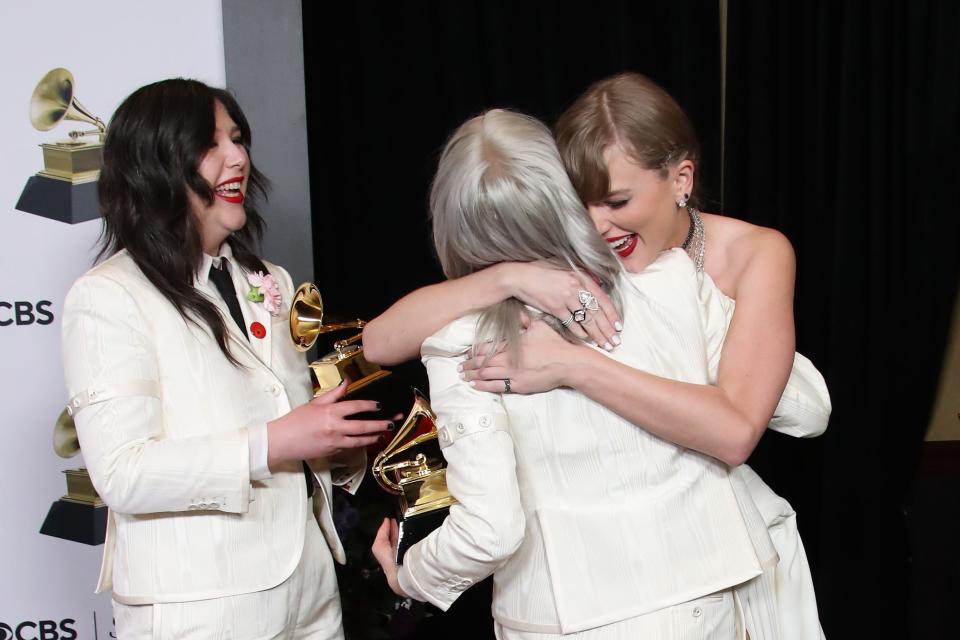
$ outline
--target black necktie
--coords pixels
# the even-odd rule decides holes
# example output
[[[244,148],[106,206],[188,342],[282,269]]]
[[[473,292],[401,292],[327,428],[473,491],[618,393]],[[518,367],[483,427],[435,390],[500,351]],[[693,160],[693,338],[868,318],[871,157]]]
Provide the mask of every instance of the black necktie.
[[[235,287],[229,272],[229,264],[227,258],[220,258],[221,267],[217,268],[215,264],[211,264],[209,278],[213,283],[226,303],[232,317],[245,336],[249,341],[249,336],[245,326]],[[304,471],[308,497],[312,497],[314,489],[313,475],[306,463],[302,462]]]
[[[221,265],[219,269],[212,263],[209,274],[209,278],[213,283],[223,298],[233,319],[244,335],[249,339],[234,285],[229,272],[229,264],[226,258],[220,258]]]

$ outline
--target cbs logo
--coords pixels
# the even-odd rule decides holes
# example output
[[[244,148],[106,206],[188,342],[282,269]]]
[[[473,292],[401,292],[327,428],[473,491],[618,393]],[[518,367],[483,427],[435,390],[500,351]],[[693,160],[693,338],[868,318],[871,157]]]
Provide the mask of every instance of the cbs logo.
[[[54,315],[49,309],[52,304],[49,300],[39,300],[36,304],[26,301],[9,302],[0,300],[0,326],[7,326],[15,324],[18,326],[34,324],[43,325],[50,325],[54,319]],[[0,640],[6,640],[1,634]],[[0,633],[2,633],[2,627],[0,627]]]
[[[0,640],[73,640],[77,638],[77,633],[73,626],[77,622],[73,619],[63,619],[58,623],[52,620],[28,621],[22,622],[14,627],[0,621]]]

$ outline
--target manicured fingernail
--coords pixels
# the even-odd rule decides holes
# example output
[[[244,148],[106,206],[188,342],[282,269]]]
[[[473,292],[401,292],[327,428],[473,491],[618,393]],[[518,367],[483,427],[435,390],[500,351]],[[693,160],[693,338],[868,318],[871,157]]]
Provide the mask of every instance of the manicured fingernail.
[[[614,335],[612,339],[613,344],[618,346],[622,343],[620,336],[618,335]]]
[[[623,330],[623,326],[621,322],[619,320],[614,323],[615,330],[619,332]]]
[[[459,375],[459,376],[461,380],[465,380],[466,378],[464,373],[462,371]]]
[[[461,363],[460,362],[457,366],[457,371],[462,372],[463,370],[463,364]]]
[[[592,341],[589,341],[590,346],[594,347],[598,347],[598,343],[596,341],[590,340]]]
[[[608,351],[611,351],[613,348],[609,341],[604,344],[604,349]]]
[[[468,382],[469,386],[474,387],[476,386],[476,382],[472,380]]]

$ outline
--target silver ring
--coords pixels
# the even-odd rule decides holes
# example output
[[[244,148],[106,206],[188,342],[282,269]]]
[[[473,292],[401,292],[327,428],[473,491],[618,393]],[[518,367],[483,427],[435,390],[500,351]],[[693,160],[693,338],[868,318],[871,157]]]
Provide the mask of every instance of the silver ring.
[[[592,311],[597,311],[599,308],[599,304],[597,298],[589,291],[581,289],[578,293],[578,298],[583,308]]]
[[[567,327],[574,321],[574,316],[571,312],[571,315],[567,318],[565,320],[561,321],[561,325],[566,328]]]
[[[511,380],[508,378],[504,378],[506,379],[502,379],[504,385],[504,389],[503,393],[511,393]]]
[[[582,308],[577,310],[572,313],[572,319],[578,323],[582,323],[586,318],[586,309]]]

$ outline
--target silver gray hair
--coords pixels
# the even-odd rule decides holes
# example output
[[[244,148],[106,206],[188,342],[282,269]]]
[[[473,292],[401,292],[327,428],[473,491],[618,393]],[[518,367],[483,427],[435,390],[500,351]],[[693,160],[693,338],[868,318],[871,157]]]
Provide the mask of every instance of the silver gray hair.
[[[445,275],[452,280],[498,263],[509,261],[539,261],[590,275],[598,280],[618,306],[617,284],[622,265],[595,229],[566,172],[550,130],[537,119],[515,112],[495,108],[460,125],[447,142],[432,186],[430,204],[435,247]],[[488,307],[482,312],[476,340],[505,342],[512,352],[521,329],[522,302],[513,298]],[[543,317],[569,341],[577,338],[555,318]]]

